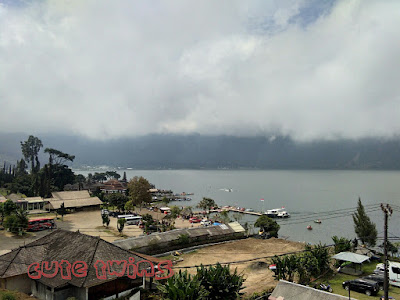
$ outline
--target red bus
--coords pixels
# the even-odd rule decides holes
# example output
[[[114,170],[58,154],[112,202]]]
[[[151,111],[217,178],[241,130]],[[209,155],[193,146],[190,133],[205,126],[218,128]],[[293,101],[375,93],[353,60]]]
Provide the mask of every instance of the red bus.
[[[38,219],[33,219],[28,221],[28,226],[27,230],[30,231],[38,231],[47,229],[51,229],[56,228],[56,226],[54,218],[42,218]]]

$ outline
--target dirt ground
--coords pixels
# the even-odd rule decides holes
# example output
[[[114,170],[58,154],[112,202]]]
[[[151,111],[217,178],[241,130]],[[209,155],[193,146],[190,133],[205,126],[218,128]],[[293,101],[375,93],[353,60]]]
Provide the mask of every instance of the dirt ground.
[[[73,231],[79,230],[82,233],[94,236],[99,236],[103,239],[110,242],[127,237],[139,236],[143,234],[143,230],[136,225],[125,225],[123,232],[124,237],[120,235],[117,229],[117,218],[110,217],[110,224],[108,228],[102,226],[101,210],[96,210],[94,211],[89,211],[77,212],[65,215],[63,221],[59,215],[56,223],[58,228]],[[3,230],[0,233],[0,255],[18,247],[33,241],[49,233],[51,231],[47,230],[37,232],[30,232],[21,237],[16,236]],[[187,228],[201,226],[198,224],[190,224],[188,220],[183,220],[179,218],[175,220],[175,228]],[[136,212],[142,215],[148,213],[152,215],[154,219],[161,220],[165,215],[145,209]],[[48,214],[40,217],[55,217],[55,214]],[[38,216],[33,216],[29,218],[38,218]]]
[[[290,241],[272,238],[267,240],[249,238],[203,248],[191,253],[185,254],[179,257],[184,261],[176,263],[175,267],[192,266],[196,266],[202,264],[213,264],[218,262],[223,263],[250,259],[287,253],[304,249],[304,244]],[[271,287],[276,286],[277,282],[273,277],[273,272],[269,270],[269,262],[265,259],[261,259],[256,261],[233,264],[230,265],[231,269],[237,268],[238,272],[244,274],[246,279],[244,284],[245,288],[243,291],[249,296],[255,292],[261,292]],[[195,268],[188,271],[195,274]],[[177,272],[179,269],[175,269]]]

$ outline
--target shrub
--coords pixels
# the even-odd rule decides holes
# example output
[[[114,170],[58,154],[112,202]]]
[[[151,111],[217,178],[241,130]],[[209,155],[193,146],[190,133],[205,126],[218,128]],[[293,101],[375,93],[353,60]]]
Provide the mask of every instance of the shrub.
[[[7,292],[3,294],[1,300],[16,300],[16,297],[11,293]]]
[[[162,293],[163,299],[176,300],[186,299],[195,300],[209,299],[207,290],[201,285],[201,283],[196,275],[192,277],[192,276],[185,271],[183,273],[180,269],[179,273],[175,273],[172,277],[168,278],[164,285],[160,284],[157,285],[158,290]]]
[[[208,299],[238,299],[243,293],[239,292],[244,288],[243,284],[245,280],[242,275],[239,275],[236,268],[232,275],[229,266],[222,266],[219,262],[216,266],[212,266],[208,268],[208,269],[201,265],[200,268],[197,268],[197,274],[198,278],[201,283],[209,293]]]

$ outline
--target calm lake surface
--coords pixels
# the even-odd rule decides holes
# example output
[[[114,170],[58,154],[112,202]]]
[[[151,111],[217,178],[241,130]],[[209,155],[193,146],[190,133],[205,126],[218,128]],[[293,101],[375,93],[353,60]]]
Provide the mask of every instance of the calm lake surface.
[[[305,241],[311,243],[321,243],[331,244],[333,235],[343,236],[351,238],[355,237],[352,218],[350,214],[355,209],[359,196],[364,205],[377,204],[367,213],[376,224],[379,236],[383,236],[383,214],[378,206],[381,202],[400,205],[400,171],[375,171],[301,170],[297,171],[285,170],[139,170],[125,170],[128,179],[137,176],[143,176],[160,189],[172,189],[174,193],[194,193],[190,202],[172,202],[171,205],[189,205],[194,206],[204,197],[213,198],[219,206],[229,205],[252,208],[256,211],[263,211],[284,206],[292,217],[288,219],[278,221],[281,226],[279,235],[295,241]],[[389,236],[400,236],[400,211],[396,209],[389,221]],[[256,218],[245,214],[239,223],[254,222]],[[73,170],[84,175],[95,171],[85,171]],[[328,212],[340,209],[346,209],[333,215]],[[323,224],[314,224],[313,219],[321,219]],[[305,229],[308,224],[312,225],[313,231]],[[223,189],[232,189],[231,193]],[[122,175],[124,170],[117,171]],[[265,201],[261,202],[262,197]]]

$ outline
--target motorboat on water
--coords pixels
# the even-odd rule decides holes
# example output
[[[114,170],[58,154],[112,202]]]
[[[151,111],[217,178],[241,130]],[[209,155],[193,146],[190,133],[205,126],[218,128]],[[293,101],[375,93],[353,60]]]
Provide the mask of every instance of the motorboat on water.
[[[307,228],[308,230],[312,230],[313,229],[311,225],[308,225]]]
[[[321,224],[322,223],[320,219],[316,219],[318,220],[314,220],[314,223]]]
[[[264,214],[268,216],[268,217],[275,218],[286,218],[290,217],[290,214],[286,211],[284,207],[280,208],[278,208],[270,210],[267,210]]]

